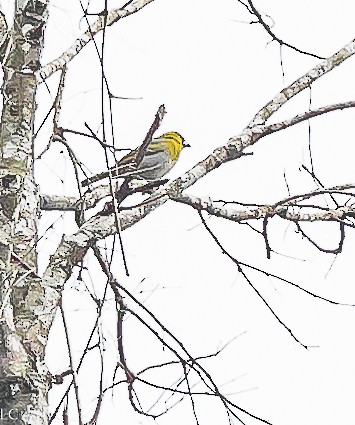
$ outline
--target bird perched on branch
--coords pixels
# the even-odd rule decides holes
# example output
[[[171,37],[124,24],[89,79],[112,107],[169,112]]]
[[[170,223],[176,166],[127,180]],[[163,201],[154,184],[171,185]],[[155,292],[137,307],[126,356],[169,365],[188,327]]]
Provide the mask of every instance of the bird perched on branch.
[[[160,136],[151,140],[151,142],[145,147],[140,146],[122,158],[108,171],[100,173],[82,181],[82,186],[87,186],[93,183],[108,177],[110,174],[112,178],[122,178],[129,177],[142,178],[146,180],[154,180],[159,179],[165,175],[176,163],[183,148],[191,146],[185,142],[184,139],[178,132],[167,132]]]

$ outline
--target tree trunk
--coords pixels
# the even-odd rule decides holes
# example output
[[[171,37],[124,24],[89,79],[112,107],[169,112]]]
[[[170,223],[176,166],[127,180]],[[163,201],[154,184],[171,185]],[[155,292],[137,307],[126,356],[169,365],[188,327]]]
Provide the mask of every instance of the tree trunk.
[[[39,68],[39,60],[43,45],[43,33],[46,22],[48,0],[17,1],[14,23],[8,38],[7,54],[4,60],[3,105],[0,132],[0,147],[1,151],[0,174],[0,316],[0,416],[2,424],[31,424],[42,425],[48,423],[47,414],[47,396],[50,384],[50,378],[44,363],[44,352],[47,335],[42,331],[42,326],[37,314],[37,310],[42,299],[41,279],[36,275],[37,261],[36,247],[39,198],[33,175],[33,128],[36,105],[35,98],[37,83],[33,73]]]

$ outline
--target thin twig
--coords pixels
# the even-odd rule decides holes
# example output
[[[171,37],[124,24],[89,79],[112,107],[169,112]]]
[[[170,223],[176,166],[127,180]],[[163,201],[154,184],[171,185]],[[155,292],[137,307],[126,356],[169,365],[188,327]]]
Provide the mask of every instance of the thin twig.
[[[300,49],[284,41],[275,35],[275,34],[271,29],[269,25],[264,21],[260,13],[255,7],[251,0],[247,0],[252,14],[254,14],[257,18],[259,23],[263,26],[267,33],[271,36],[273,40],[278,42],[280,45],[280,47],[284,45],[294,50],[299,53],[313,57],[319,59],[324,59],[324,58],[320,56]]]
[[[303,347],[307,349],[308,347],[304,344],[298,339],[287,325],[281,320],[258,290],[252,283],[243,270],[240,262],[227,251],[225,249],[211,230],[207,224],[205,219],[203,217],[201,211],[197,211],[204,226],[222,252],[224,254],[236,264],[238,268],[238,270],[243,276],[251,288],[256,292],[258,296],[267,307],[272,314],[281,325],[283,327],[284,327],[294,340]]]
[[[135,161],[137,165],[137,167],[139,166],[143,158],[148,146],[151,142],[153,136],[155,132],[159,127],[166,113],[165,107],[164,105],[160,105],[157,112],[155,116],[155,118],[142,144],[138,149],[137,154],[135,158]]]
[[[62,301],[59,304],[59,306],[61,313],[66,340],[68,351],[69,360],[70,366],[71,372],[72,370],[73,384],[74,388],[77,407],[78,417],[79,421],[79,425],[83,425],[81,413],[81,408],[79,394],[79,389],[77,381],[77,376],[73,362],[69,337],[68,329],[67,324],[65,318],[65,313],[63,308]]]

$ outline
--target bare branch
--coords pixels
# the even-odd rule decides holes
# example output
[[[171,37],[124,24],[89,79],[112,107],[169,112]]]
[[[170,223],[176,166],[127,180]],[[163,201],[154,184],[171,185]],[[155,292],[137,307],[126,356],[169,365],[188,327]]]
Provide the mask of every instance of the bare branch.
[[[55,308],[60,293],[60,289],[66,280],[70,277],[73,267],[82,260],[88,248],[98,240],[117,233],[117,221],[119,221],[121,231],[133,225],[158,207],[166,202],[170,197],[180,193],[185,189],[191,186],[206,174],[228,161],[242,157],[244,150],[266,135],[265,130],[258,124],[263,124],[266,120],[291,98],[309,86],[316,80],[332,70],[355,53],[355,39],[338,52],[329,58],[323,61],[282,91],[259,111],[249,125],[240,135],[231,138],[227,144],[214,150],[211,154],[177,179],[155,191],[143,204],[126,211],[122,211],[116,214],[102,212],[88,220],[75,234],[64,236],[55,253],[52,257],[44,275],[44,280],[48,290],[46,294],[47,299],[45,311],[41,312],[48,327],[53,320]],[[328,212],[335,220],[351,211],[343,211]],[[315,220],[320,216],[313,215]]]
[[[208,396],[213,396],[219,398],[228,413],[239,420],[240,423],[244,423],[239,416],[232,409],[232,407],[240,412],[261,422],[270,425],[270,422],[254,415],[233,403],[222,394],[209,373],[198,361],[199,358],[193,358],[184,346],[182,342],[177,339],[155,316],[124,287],[118,283],[107,264],[100,254],[97,258],[102,269],[107,276],[110,285],[115,294],[115,299],[121,299],[121,295],[131,300],[143,310],[158,328],[164,331],[165,337],[161,337],[158,332],[139,315],[132,310],[125,307],[125,310],[129,312],[153,334],[159,342],[171,352],[177,360],[169,362],[168,364],[176,364],[180,363],[186,373],[184,381],[187,383],[187,375],[189,370],[194,370],[206,387],[204,392],[197,393],[192,392],[189,386],[187,391],[179,391],[177,388],[165,387],[150,383],[137,376],[151,368],[147,368],[134,376],[129,370],[126,375],[131,404],[135,411],[147,417],[156,418],[166,413],[171,408],[167,407],[160,414],[152,414],[141,409],[135,402],[133,398],[136,394],[133,388],[133,384],[137,380],[155,388],[160,388],[175,393],[190,395],[198,394]],[[172,342],[166,341],[166,336],[170,338]],[[94,248],[95,256],[98,252],[97,248]],[[105,389],[105,391],[113,387],[114,385]],[[117,291],[120,290],[122,294]]]
[[[248,2],[250,9],[248,7],[248,11],[257,17],[259,23],[263,26],[267,33],[271,36],[273,40],[279,43],[280,47],[284,45],[294,50],[299,53],[313,57],[319,59],[324,59],[324,58],[315,54],[308,52],[302,50],[284,41],[275,35],[275,34],[271,29],[269,25],[264,21],[260,13],[255,7],[251,0],[248,0]],[[244,6],[246,6],[245,3]]]
[[[255,219],[264,219],[269,217],[276,216],[293,222],[306,221],[312,222],[315,221],[337,221],[342,220],[348,217],[354,217],[355,213],[355,207],[349,206],[344,206],[334,209],[327,209],[327,211],[318,212],[298,213],[288,211],[288,206],[302,208],[302,205],[290,204],[289,199],[281,201],[274,205],[264,205],[248,210],[242,210],[236,209],[230,206],[221,205],[221,202],[216,202],[207,197],[202,198],[186,194],[176,194],[170,196],[170,199],[182,203],[189,205],[198,211],[205,210],[210,214],[215,216],[224,218],[233,221],[238,222]],[[316,209],[319,207],[315,206],[312,208]],[[311,197],[312,195],[306,195]],[[308,205],[306,208],[310,208]]]
[[[65,313],[63,308],[62,301],[60,301],[59,305],[61,313],[64,329],[65,336],[67,345],[68,353],[69,358],[70,368],[72,372],[74,389],[75,393],[75,397],[77,406],[77,410],[79,422],[79,425],[83,425],[81,413],[81,410],[79,394],[79,389],[77,381],[77,375],[74,367],[71,347],[69,338],[69,334],[67,324],[65,317]]]
[[[56,97],[54,101],[52,106],[48,112],[44,122],[54,108],[53,127],[53,133],[49,140],[47,145],[41,153],[37,157],[39,160],[43,155],[49,148],[52,142],[59,138],[60,140],[64,139],[62,130],[59,125],[59,121],[61,108],[62,99],[64,88],[66,72],[66,67],[63,67],[57,91]],[[37,130],[39,131],[42,126]]]
[[[292,338],[304,348],[308,349],[308,346],[304,344],[297,338],[289,327],[281,320],[268,303],[257,288],[253,284],[242,268],[242,263],[241,263],[225,249],[218,239],[211,230],[207,224],[205,219],[204,219],[201,211],[198,211],[199,215],[201,219],[203,225],[214,241],[219,248],[221,249],[222,253],[226,255],[232,262],[236,264],[238,270],[243,276],[249,285],[256,293],[261,300],[267,307],[271,313],[284,329],[289,333]]]
[[[126,306],[124,303],[122,295],[120,293],[115,280],[110,270],[110,266],[101,254],[99,249],[97,246],[93,246],[93,250],[96,258],[102,270],[107,277],[107,280],[114,294],[116,305],[118,306],[117,315],[117,340],[118,348],[120,359],[120,365],[123,369],[126,376],[127,382],[132,382],[135,378],[134,373],[128,368],[124,352],[123,336],[123,332],[122,327],[124,315],[126,310]]]
[[[55,72],[62,68],[70,61],[92,40],[94,36],[106,27],[111,25],[118,21],[118,20],[131,15],[135,13],[153,1],[154,0],[130,0],[126,5],[121,8],[116,8],[101,16],[97,20],[84,34],[77,39],[69,49],[56,59],[43,66],[37,71],[35,72],[35,76],[38,82],[42,82]]]
[[[306,238],[315,248],[324,253],[337,254],[341,253],[343,248],[345,237],[345,226],[343,222],[340,222],[340,235],[339,242],[337,247],[332,249],[324,248],[323,248],[310,237],[306,234],[306,233],[301,227],[299,223],[296,223],[297,228],[304,238]]]
[[[355,101],[344,102],[325,106],[314,110],[310,110],[297,115],[289,119],[273,124],[263,127],[263,131],[266,134],[270,134],[287,128],[299,123],[310,119],[314,117],[322,115],[333,111],[346,109],[355,107]]]
[[[138,151],[135,160],[137,164],[137,166],[140,165],[148,146],[151,142],[153,136],[155,132],[159,127],[166,113],[165,107],[164,105],[160,105],[157,112],[154,120],[142,144],[138,149]]]
[[[42,194],[40,197],[40,207],[42,210],[51,211],[57,210],[62,211],[75,211],[82,207],[83,202],[86,209],[95,207],[100,200],[110,195],[110,190],[108,185],[95,187],[91,192],[86,192],[81,198],[66,196],[54,195],[50,195]]]
[[[311,85],[316,80],[332,70],[354,54],[355,52],[355,39],[354,39],[335,54],[321,62],[295,81],[290,85],[284,89],[261,109],[254,117],[248,126],[250,128],[256,125],[262,124],[266,121],[284,104],[291,98]]]
[[[66,72],[66,67],[65,65],[62,69],[61,75],[58,88],[56,97],[54,103],[54,109],[55,113],[54,114],[53,123],[54,133],[56,133],[60,127],[59,122],[60,115],[62,102],[63,93],[65,84]]]

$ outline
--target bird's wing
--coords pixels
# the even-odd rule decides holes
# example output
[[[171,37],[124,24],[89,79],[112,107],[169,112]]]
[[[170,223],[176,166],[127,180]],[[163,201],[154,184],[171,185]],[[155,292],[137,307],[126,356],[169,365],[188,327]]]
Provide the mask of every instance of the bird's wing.
[[[139,174],[145,170],[153,171],[155,169],[160,167],[161,158],[154,148],[152,149],[148,147],[141,162],[137,166],[136,160],[136,156],[138,152],[138,148],[126,155],[116,163],[116,165],[111,168],[112,174],[114,176],[119,176],[123,177],[129,175]]]

